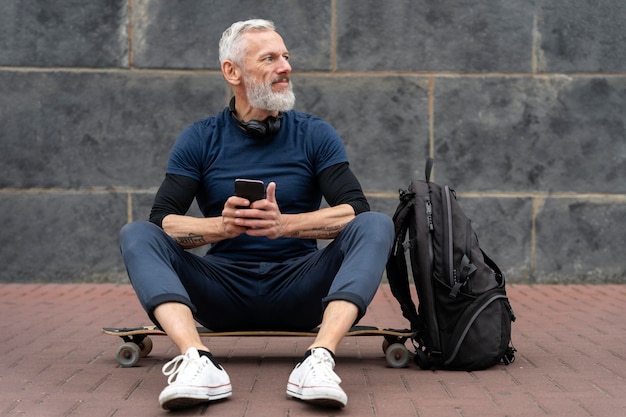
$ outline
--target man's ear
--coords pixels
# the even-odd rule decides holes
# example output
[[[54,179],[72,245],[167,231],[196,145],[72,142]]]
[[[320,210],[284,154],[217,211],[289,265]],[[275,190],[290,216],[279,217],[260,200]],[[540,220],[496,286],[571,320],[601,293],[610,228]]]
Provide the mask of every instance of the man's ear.
[[[232,85],[237,85],[241,84],[242,71],[237,65],[230,61],[228,59],[222,63],[221,67],[223,75],[227,82]]]

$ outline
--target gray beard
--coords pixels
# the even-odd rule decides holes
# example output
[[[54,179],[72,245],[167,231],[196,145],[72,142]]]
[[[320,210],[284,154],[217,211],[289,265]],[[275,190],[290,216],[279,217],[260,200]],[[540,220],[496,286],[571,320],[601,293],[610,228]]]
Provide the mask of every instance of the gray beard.
[[[258,83],[246,80],[245,82],[247,98],[252,107],[269,111],[285,112],[291,110],[295,104],[295,94],[293,93],[291,81],[289,81],[289,87],[287,90],[280,92],[273,92],[271,84]]]

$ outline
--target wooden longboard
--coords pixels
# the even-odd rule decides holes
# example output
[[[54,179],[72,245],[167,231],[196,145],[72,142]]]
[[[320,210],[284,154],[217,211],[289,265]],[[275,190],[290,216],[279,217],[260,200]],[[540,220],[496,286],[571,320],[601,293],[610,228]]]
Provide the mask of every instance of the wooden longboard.
[[[278,337],[282,336],[301,337],[312,337],[317,335],[318,328],[306,331],[270,330],[245,330],[223,331],[214,331],[201,326],[196,328],[201,337],[244,337],[248,336],[253,337]],[[408,330],[400,330],[369,326],[353,326],[345,336],[383,336],[402,337],[411,338],[412,332]],[[149,336],[164,335],[166,334],[155,326],[143,326],[131,328],[112,328],[106,327],[101,330],[105,334],[112,335],[121,337],[142,335]]]
[[[107,327],[102,328],[103,334],[117,336],[123,339],[124,343],[118,349],[116,358],[121,367],[131,367],[137,364],[140,358],[146,356],[151,352],[153,343],[150,336],[163,336],[167,334],[155,326],[117,328]],[[383,348],[388,364],[392,367],[403,367],[407,365],[411,355],[403,344],[414,335],[411,331],[359,325],[351,328],[347,333],[346,337],[363,336],[384,336]],[[249,330],[215,331],[202,327],[196,327],[200,337],[315,337],[318,332],[318,328],[307,331],[270,330]]]

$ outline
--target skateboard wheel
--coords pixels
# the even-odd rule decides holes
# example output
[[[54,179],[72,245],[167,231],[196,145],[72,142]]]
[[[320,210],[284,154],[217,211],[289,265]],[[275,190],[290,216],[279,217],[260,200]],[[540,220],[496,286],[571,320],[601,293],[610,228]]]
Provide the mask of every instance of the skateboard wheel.
[[[148,356],[151,352],[153,347],[153,343],[152,339],[148,336],[146,336],[141,342],[137,344],[139,346],[140,350],[140,357],[143,358]]]
[[[410,357],[408,349],[403,344],[399,343],[392,343],[387,349],[385,353],[385,357],[388,365],[394,368],[402,368],[407,366]]]
[[[116,357],[118,364],[123,367],[132,367],[137,364],[141,356],[141,349],[136,343],[132,342],[128,342],[121,345],[118,349]]]
[[[392,342],[391,342],[386,339],[384,339],[382,345],[382,350],[384,354],[386,354],[389,347],[391,346]]]

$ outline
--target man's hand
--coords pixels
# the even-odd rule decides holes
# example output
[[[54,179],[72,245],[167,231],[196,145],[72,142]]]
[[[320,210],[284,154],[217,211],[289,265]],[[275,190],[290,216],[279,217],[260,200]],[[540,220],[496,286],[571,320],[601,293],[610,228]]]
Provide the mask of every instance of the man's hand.
[[[266,199],[258,200],[250,205],[250,202],[244,198],[233,196],[228,199],[222,212],[224,229],[225,234],[229,237],[235,237],[242,233],[245,233],[251,236],[264,236],[270,239],[276,239],[280,237],[282,232],[282,215],[277,204],[275,195],[276,187],[276,182],[270,182],[267,187],[266,194]],[[249,208],[239,208],[248,206],[249,204]]]

